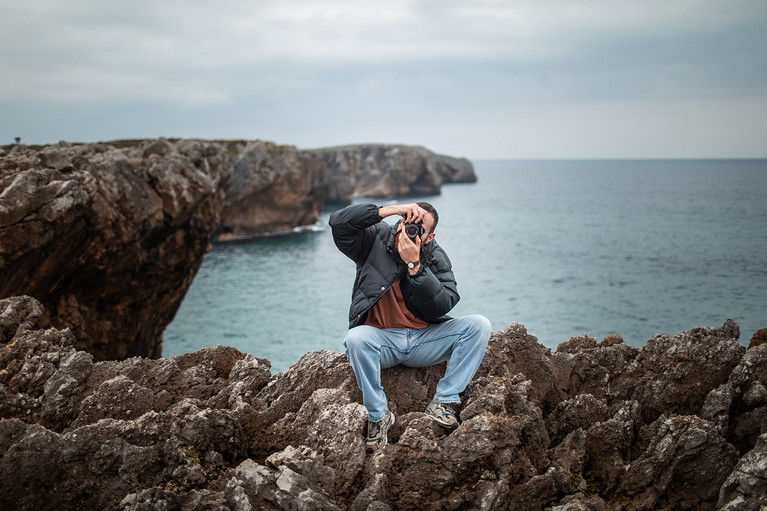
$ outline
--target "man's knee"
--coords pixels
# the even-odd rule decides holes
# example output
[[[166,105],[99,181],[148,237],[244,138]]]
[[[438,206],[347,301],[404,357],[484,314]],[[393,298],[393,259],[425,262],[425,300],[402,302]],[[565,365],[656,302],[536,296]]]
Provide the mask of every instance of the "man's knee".
[[[487,345],[491,333],[492,327],[490,321],[485,316],[478,314],[474,314],[464,318],[469,324],[469,329],[472,334],[471,337],[475,339],[479,343]]]
[[[344,342],[347,354],[352,353],[358,353],[370,347],[370,337],[369,332],[366,332],[367,328],[364,326],[360,326],[352,328],[348,331]]]

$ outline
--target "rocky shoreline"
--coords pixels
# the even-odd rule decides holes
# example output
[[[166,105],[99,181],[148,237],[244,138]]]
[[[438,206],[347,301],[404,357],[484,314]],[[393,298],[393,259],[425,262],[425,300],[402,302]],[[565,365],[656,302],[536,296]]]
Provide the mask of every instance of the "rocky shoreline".
[[[366,417],[350,366],[341,352],[310,352],[287,371],[271,377],[268,361],[222,346],[167,359],[130,358],[122,361],[94,361],[93,356],[77,349],[72,330],[52,328],[45,307],[29,296],[0,299],[0,509],[111,509],[115,510],[266,509],[425,509],[602,510],[699,509],[756,510],[767,504],[767,390],[767,343],[747,348],[738,342],[738,326],[729,320],[719,328],[697,328],[671,337],[656,335],[641,349],[626,345],[617,335],[601,340],[577,336],[551,352],[517,323],[492,335],[483,365],[464,395],[460,427],[449,435],[422,413],[444,368],[412,369],[397,367],[384,371],[383,380],[397,419],[387,446],[376,453],[366,453],[363,438]]]
[[[161,360],[162,329],[172,320],[213,239],[241,237],[312,222],[327,199],[343,201],[362,190],[371,195],[438,193],[441,183],[476,180],[469,162],[404,146],[352,146],[308,151],[256,141],[156,140],[59,145],[36,148],[17,146],[0,149],[0,509],[107,509],[111,510],[278,509],[364,510],[431,509],[595,510],[694,509],[758,510],[767,502],[767,331],[758,331],[748,349],[739,342],[739,327],[729,320],[719,328],[700,327],[671,337],[657,334],[641,349],[626,345],[617,335],[601,340],[578,336],[550,351],[517,323],[493,334],[483,364],[464,395],[460,427],[449,435],[422,413],[444,368],[412,369],[397,367],[384,371],[383,380],[397,418],[388,447],[368,454],[363,443],[366,414],[350,366],[341,352],[309,352],[286,372],[271,376],[269,361],[222,346]]]
[[[409,193],[439,194],[443,182],[474,182],[473,166],[467,160],[438,155],[417,146],[348,146],[307,151],[260,141],[213,141],[156,139],[90,144],[59,144],[41,147],[10,146],[0,149],[0,298],[28,294],[43,302],[57,328],[71,327],[80,349],[89,351],[97,360],[120,359],[132,356],[158,357],[161,353],[162,333],[175,314],[213,240],[234,239],[289,230],[297,226],[315,223],[327,197],[343,202],[362,192],[379,198]]]

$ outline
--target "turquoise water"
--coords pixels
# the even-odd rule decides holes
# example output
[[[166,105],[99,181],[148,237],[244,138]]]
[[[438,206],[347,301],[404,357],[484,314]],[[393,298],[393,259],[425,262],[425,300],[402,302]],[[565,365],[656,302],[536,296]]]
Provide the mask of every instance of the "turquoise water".
[[[600,339],[615,332],[631,345],[642,346],[654,333],[672,334],[698,326],[718,326],[731,317],[741,326],[741,342],[747,343],[756,329],[767,327],[767,216],[764,211],[764,198],[767,193],[767,160],[643,161],[474,161],[478,183],[445,186],[441,196],[406,199],[431,201],[441,215],[436,237],[451,258],[462,298],[452,314],[461,315],[477,312],[487,316],[497,331],[514,321],[521,323],[544,344],[554,349],[559,343],[584,333]],[[243,242],[214,244],[175,318],[165,331],[163,356],[172,356],[221,343],[271,360],[273,372],[284,371],[307,351],[322,349],[341,351],[355,266],[335,249],[327,224],[329,207],[313,229]],[[371,200],[380,205],[395,202]]]

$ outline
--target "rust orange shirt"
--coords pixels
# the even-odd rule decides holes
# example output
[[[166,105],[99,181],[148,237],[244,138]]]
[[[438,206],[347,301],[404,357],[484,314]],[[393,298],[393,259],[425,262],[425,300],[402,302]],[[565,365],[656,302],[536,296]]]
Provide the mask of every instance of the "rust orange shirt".
[[[406,307],[400,285],[401,278],[398,278],[373,307],[369,310],[365,324],[381,329],[386,328],[406,328],[423,329],[430,324],[418,318]]]

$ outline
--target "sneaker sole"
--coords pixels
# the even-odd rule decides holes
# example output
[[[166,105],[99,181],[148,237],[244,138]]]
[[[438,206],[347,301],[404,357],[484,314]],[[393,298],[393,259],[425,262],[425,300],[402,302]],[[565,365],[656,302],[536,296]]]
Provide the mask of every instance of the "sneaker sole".
[[[432,418],[432,420],[444,428],[452,430],[457,428],[460,424],[452,423],[448,423],[439,419],[438,418],[431,415],[428,416]]]

